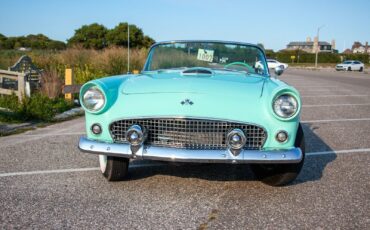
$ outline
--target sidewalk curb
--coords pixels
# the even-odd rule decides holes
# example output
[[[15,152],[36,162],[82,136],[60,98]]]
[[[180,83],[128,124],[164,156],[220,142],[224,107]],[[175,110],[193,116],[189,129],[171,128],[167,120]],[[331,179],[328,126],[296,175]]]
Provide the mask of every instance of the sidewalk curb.
[[[321,71],[336,72],[349,72],[349,73],[352,71],[340,71],[336,71],[335,68],[329,67],[317,67],[319,68],[311,67],[289,67],[289,69],[304,70],[317,71]],[[370,69],[368,68],[366,69],[361,73],[365,74],[369,74],[370,73]],[[352,72],[360,73],[362,72],[354,71],[353,71]]]
[[[13,123],[0,123],[0,137],[2,136],[6,136],[14,134],[16,134],[35,129],[39,127],[42,127],[50,125],[59,122],[65,121],[73,118],[79,116],[84,115],[84,110],[80,107],[76,108],[74,108],[64,112],[55,116],[51,122],[35,122]]]

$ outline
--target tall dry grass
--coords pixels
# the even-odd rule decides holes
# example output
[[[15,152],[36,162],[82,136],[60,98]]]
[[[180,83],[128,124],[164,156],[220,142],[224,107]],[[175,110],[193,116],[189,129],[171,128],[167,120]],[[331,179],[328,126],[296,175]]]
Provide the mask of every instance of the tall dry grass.
[[[5,69],[8,67],[13,65],[21,56],[25,54],[31,57],[35,65],[39,68],[44,70],[44,73],[41,78],[41,92],[50,98],[55,98],[61,95],[61,87],[64,81],[65,69],[68,68],[73,68],[74,72],[74,84],[82,84],[90,80],[107,76],[126,74],[128,70],[127,61],[127,49],[120,47],[111,47],[101,50],[86,49],[79,47],[73,47],[62,51],[40,50],[34,50],[30,52],[24,52],[8,50],[6,51],[0,51],[0,68]],[[141,70],[146,59],[147,53],[147,49],[130,49],[130,71],[137,70]]]
[[[52,52],[32,52],[28,54],[39,68],[47,70],[56,70],[61,79],[63,79],[65,68],[74,68],[74,78],[76,84],[81,84],[90,80],[106,76],[126,74],[128,70],[127,65],[127,49],[120,47],[110,47],[103,50],[84,49],[79,47],[74,47],[62,51]],[[130,49],[130,71],[137,70],[141,70],[145,62],[147,54],[147,49]]]
[[[54,99],[60,96],[62,92],[62,87],[63,83],[60,76],[59,75],[58,71],[54,68],[52,69],[46,70],[42,73],[40,81],[41,85],[40,90],[43,95],[47,96],[52,99]]]
[[[127,72],[127,49],[120,47],[112,47],[102,50],[91,50],[75,48],[68,49],[59,53],[58,57],[60,62],[65,64],[71,67],[80,67],[86,65],[88,65],[109,74],[121,74]],[[145,61],[147,53],[146,49],[131,49],[130,56],[130,69],[141,69]]]

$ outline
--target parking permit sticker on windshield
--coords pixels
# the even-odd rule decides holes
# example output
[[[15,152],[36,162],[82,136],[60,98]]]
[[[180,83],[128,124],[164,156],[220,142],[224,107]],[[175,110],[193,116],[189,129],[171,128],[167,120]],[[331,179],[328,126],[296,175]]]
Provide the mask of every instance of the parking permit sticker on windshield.
[[[214,61],[213,60],[214,51],[213,50],[199,49],[198,50],[198,54],[197,59],[200,60],[210,62]]]

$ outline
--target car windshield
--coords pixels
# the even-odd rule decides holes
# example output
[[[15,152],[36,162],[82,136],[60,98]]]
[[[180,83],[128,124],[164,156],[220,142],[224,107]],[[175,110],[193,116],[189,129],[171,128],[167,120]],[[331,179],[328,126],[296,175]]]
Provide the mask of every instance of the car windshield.
[[[352,61],[346,61],[344,62],[342,63],[344,64],[352,64]]]
[[[211,42],[196,42],[191,41],[187,42],[182,42],[160,43],[152,47],[143,71],[152,71],[178,69],[183,69],[196,67],[209,68],[215,70],[220,70],[238,72],[242,72],[250,74],[256,74],[264,76],[268,75],[266,60],[263,51],[258,47],[251,45],[235,43]]]

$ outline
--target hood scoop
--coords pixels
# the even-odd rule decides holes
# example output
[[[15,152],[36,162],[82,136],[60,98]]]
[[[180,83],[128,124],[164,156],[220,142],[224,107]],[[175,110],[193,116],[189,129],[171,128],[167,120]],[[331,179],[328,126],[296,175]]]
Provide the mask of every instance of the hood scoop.
[[[211,69],[207,68],[196,67],[194,68],[189,68],[181,72],[181,75],[186,76],[192,76],[196,75],[201,76],[209,76],[214,75],[214,73]]]

